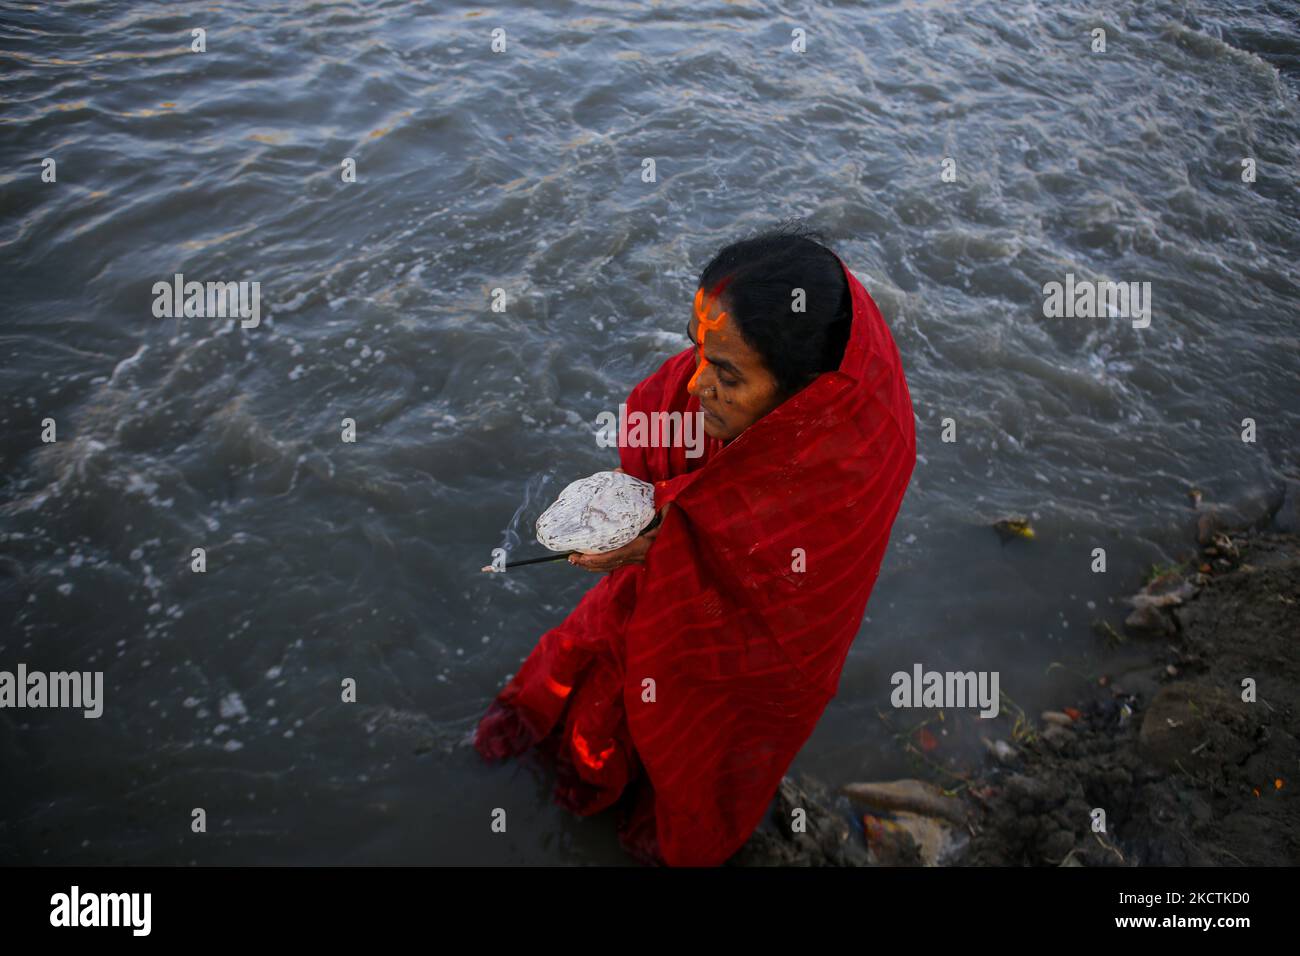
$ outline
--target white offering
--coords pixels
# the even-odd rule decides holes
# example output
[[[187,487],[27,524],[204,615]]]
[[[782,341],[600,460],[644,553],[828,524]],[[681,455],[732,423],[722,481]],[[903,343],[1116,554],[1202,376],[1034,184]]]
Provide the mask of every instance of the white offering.
[[[536,524],[537,540],[552,551],[575,551],[586,554],[598,554],[615,550],[636,538],[654,520],[654,485],[620,472],[604,471],[571,483],[539,518]]]

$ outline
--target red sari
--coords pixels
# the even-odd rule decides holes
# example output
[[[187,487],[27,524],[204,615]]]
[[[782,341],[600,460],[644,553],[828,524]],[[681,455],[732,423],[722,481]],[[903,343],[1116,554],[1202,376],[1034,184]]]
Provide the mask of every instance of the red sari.
[[[673,503],[644,562],[604,575],[562,624],[547,632],[480,721],[474,743],[485,760],[515,755],[535,745],[552,757],[557,769],[556,802],[583,816],[620,803],[622,844],[640,860],[675,865],[718,865],[736,853],[761,821],[781,779],[837,690],[843,663],[860,626],[916,458],[913,410],[897,348],[874,301],[845,266],[852,297],[852,329],[840,368],[823,375],[726,444],[707,437],[704,455],[687,459],[684,448],[622,448],[621,467],[656,486],[656,508]],[[694,348],[669,359],[630,393],[627,411],[698,411],[699,403],[685,388],[697,365]]]

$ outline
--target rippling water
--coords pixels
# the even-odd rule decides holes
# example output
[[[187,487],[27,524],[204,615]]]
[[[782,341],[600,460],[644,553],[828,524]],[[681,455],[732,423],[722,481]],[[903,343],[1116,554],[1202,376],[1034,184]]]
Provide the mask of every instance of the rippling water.
[[[99,721],[66,711],[0,712],[0,857],[57,863],[623,862],[608,819],[577,820],[550,805],[547,774],[527,761],[486,768],[460,741],[517,663],[596,579],[562,565],[481,576],[494,546],[528,542],[530,522],[565,482],[614,463],[595,442],[596,417],[681,347],[697,271],[720,244],[794,214],[824,229],[881,306],[903,355],[918,416],[919,466],[838,697],[795,765],[833,782],[911,773],[875,713],[888,702],[890,672],[911,666],[1000,669],[1003,690],[1026,708],[1061,702],[1043,675],[1054,660],[1086,676],[1099,649],[1089,624],[1152,563],[1172,559],[1187,541],[1189,484],[1222,498],[1271,484],[1297,459],[1298,13],[1294,4],[1189,2],[546,3],[531,11],[406,2],[285,2],[2,4],[3,490],[0,668],[103,669],[108,701]],[[189,279],[261,282],[263,324],[152,316],[152,285],[180,271]],[[1150,328],[1115,319],[1044,319],[1041,286],[1066,276],[1153,283]],[[1012,511],[1032,515],[1038,540],[1003,547],[986,525]],[[488,832],[491,808],[509,808],[509,836]],[[1108,574],[1089,573],[1092,547],[1108,548]],[[341,678],[357,680],[358,703],[339,704]],[[192,548],[207,548],[207,575],[189,572]],[[192,808],[207,810],[208,834],[190,833]],[[807,30],[808,53],[789,52],[792,28]],[[207,53],[189,52],[193,27],[207,29]],[[957,160],[957,183],[938,181],[942,158]],[[1258,422],[1258,443],[1240,441],[1242,418]],[[955,419],[959,442],[940,442],[942,418]],[[1089,52],[1093,28],[1106,29],[1107,53]],[[357,421],[357,443],[340,442],[342,418]],[[58,443],[40,443],[44,418],[56,419]],[[343,158],[356,159],[357,183],[340,182]],[[492,28],[506,29],[507,52],[490,51]],[[57,183],[41,182],[43,158],[57,160]],[[656,159],[658,182],[642,182],[642,158]],[[1257,161],[1258,181],[1241,182],[1242,158]],[[488,309],[496,287],[509,296],[505,314]]]

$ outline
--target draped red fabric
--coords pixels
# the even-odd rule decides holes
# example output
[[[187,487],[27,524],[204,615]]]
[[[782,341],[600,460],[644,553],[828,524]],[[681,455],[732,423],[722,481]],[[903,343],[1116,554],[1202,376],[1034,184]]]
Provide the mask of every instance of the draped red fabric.
[[[622,844],[640,860],[678,865],[718,865],[736,852],[760,822],[784,774],[836,692],[849,647],[856,636],[916,459],[913,410],[898,351],[877,306],[846,266],[852,301],[852,329],[841,364],[764,416],[727,444],[708,438],[703,456],[688,459],[685,448],[621,448],[622,468],[656,485],[656,507],[672,504],[643,565],[626,566],[602,577],[561,625],[547,632],[479,724],[474,744],[487,759],[517,754],[536,744],[556,761],[556,801],[583,816],[620,803]],[[688,348],[632,390],[627,411],[698,411],[698,401],[685,390],[696,365],[696,352]]]

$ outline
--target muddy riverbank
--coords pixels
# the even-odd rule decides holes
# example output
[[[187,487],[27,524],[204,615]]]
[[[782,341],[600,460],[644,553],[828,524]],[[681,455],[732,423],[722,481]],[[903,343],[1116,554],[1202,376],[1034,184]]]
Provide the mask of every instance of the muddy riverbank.
[[[949,715],[900,732],[899,744],[915,754],[923,770],[914,780],[860,788],[854,801],[843,794],[847,781],[823,782],[800,777],[784,781],[771,815],[730,863],[737,865],[995,865],[1070,866],[1294,865],[1300,861],[1300,659],[1300,481],[1291,480],[1254,515],[1205,506],[1194,491],[1195,527],[1182,561],[1156,570],[1127,603],[1132,609],[1122,628],[1098,621],[1105,672],[1091,681],[1062,674],[1063,709],[1029,716],[1012,708],[980,727]],[[947,740],[980,733],[986,751],[982,762],[943,757]],[[787,822],[807,807],[807,832],[795,835]]]

